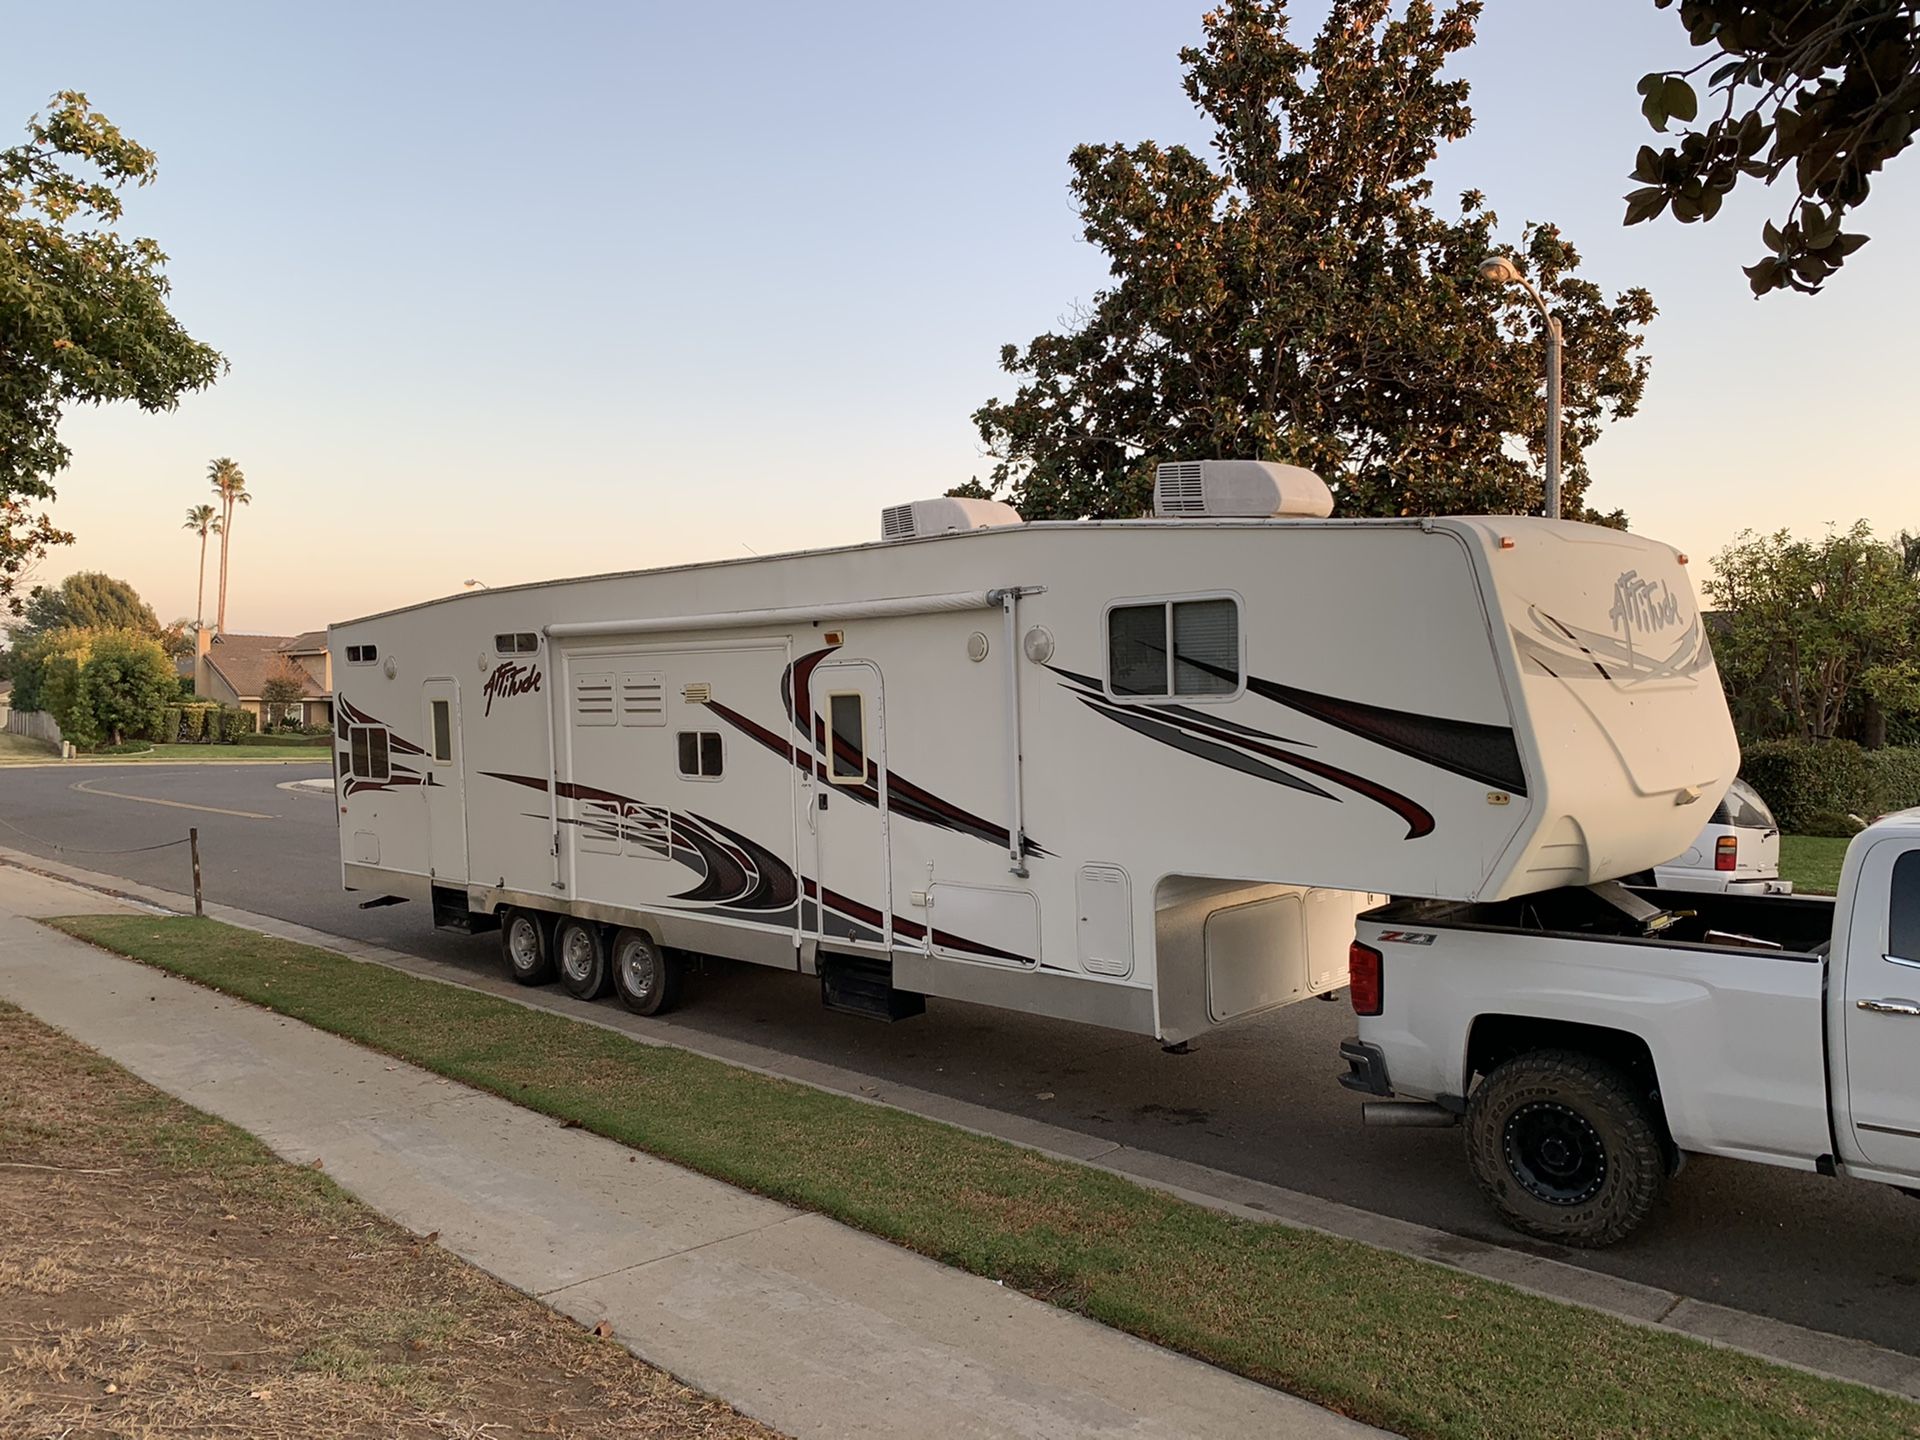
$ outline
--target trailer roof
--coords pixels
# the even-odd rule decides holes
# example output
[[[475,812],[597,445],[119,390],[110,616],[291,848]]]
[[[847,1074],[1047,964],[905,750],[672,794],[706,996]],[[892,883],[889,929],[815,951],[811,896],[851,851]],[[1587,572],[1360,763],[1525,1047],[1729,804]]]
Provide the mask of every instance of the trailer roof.
[[[1429,517],[1211,518],[1042,521],[914,537],[873,540],[833,546],[686,562],[673,565],[560,577],[446,595],[329,623],[328,631],[441,605],[560,586],[736,567],[749,567],[810,556],[842,555],[904,546],[954,543],[982,537],[1045,532],[1090,532],[1113,529],[1217,530],[1278,529],[1434,528],[1467,529],[1478,523],[1503,526],[1575,525],[1589,529],[1584,523],[1524,516],[1462,516]]]

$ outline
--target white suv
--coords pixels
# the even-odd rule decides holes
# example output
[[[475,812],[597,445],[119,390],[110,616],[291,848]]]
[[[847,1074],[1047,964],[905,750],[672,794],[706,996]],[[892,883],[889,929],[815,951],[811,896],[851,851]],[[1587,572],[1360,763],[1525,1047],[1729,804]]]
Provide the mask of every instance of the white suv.
[[[1735,781],[1701,833],[1686,852],[1654,868],[1650,879],[1659,889],[1759,895],[1791,895],[1792,882],[1779,879],[1779,826],[1763,799],[1745,781]]]

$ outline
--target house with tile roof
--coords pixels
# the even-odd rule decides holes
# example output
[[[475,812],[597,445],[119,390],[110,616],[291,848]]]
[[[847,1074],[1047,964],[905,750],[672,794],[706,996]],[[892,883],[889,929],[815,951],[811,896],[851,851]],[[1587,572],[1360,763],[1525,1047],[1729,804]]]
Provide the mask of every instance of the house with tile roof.
[[[312,631],[293,636],[217,633],[209,626],[197,632],[193,671],[195,696],[248,710],[265,723],[262,691],[270,677],[286,670],[306,682],[297,717],[305,725],[328,726],[333,719],[333,686],[325,631]]]

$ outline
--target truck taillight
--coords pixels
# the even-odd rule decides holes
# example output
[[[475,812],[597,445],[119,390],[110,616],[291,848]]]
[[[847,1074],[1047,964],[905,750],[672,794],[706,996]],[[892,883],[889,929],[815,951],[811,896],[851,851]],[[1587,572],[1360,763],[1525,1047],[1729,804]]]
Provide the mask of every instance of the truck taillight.
[[[1384,999],[1383,957],[1380,951],[1355,940],[1350,946],[1349,965],[1349,990],[1352,1009],[1357,1016],[1377,1016],[1382,1014]]]
[[[1735,835],[1723,835],[1717,839],[1715,855],[1715,870],[1720,871],[1733,871],[1737,869],[1738,840]]]

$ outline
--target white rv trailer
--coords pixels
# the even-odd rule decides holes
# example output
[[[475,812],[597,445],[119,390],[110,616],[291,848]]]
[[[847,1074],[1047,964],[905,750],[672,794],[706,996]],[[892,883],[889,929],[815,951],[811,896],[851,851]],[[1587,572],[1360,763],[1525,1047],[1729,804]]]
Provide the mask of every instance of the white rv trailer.
[[[1682,558],[1669,546],[1601,527],[1518,517],[1333,521],[1320,482],[1288,467],[1209,462],[1163,467],[1155,520],[1024,524],[1005,506],[945,499],[889,509],[879,543],[487,590],[333,625],[339,827],[346,887],[430,903],[436,923],[503,930],[509,970],[591,995],[610,987],[645,1013],[670,1001],[680,952],[712,954],[818,976],[826,1003],[896,1017],[938,995],[1111,1026],[1177,1043],[1225,1022],[1344,985],[1355,912],[1390,894],[1481,901],[1631,874],[1682,850],[1735,775],[1737,746]]]

